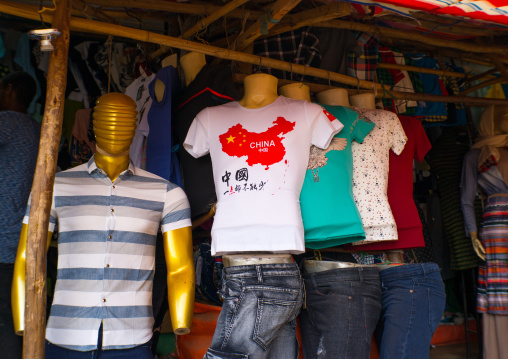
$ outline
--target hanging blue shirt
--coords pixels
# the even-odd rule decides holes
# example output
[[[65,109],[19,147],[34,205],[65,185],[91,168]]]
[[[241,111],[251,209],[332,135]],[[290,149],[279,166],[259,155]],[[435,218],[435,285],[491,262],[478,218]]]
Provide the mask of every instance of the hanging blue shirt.
[[[152,99],[152,104],[148,113],[148,118],[149,132],[147,137],[146,154],[146,170],[178,185],[182,186],[178,160],[175,152],[171,152],[174,143],[173,138],[171,121],[172,115],[172,98],[176,95],[180,88],[180,83],[177,70],[172,65],[161,69],[152,81],[148,86],[149,93]],[[155,84],[158,79],[165,85],[163,99],[159,102],[155,94]]]
[[[27,114],[10,111],[0,111],[0,226],[1,230],[0,237],[0,263],[14,263],[24,215],[32,183],[38,151],[41,126]]]

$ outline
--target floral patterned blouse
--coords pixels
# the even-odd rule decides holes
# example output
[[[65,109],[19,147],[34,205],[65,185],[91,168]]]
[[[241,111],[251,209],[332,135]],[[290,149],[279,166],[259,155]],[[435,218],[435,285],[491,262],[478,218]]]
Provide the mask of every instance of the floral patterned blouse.
[[[360,116],[375,123],[375,127],[365,138],[362,144],[356,142],[352,143],[353,159],[353,194],[361,216],[367,239],[363,241],[353,242],[354,245],[381,241],[398,239],[396,224],[390,208],[387,196],[387,188],[389,168],[389,153],[390,149],[398,156],[402,151],[407,141],[403,128],[396,114],[383,110],[364,109],[352,107]]]

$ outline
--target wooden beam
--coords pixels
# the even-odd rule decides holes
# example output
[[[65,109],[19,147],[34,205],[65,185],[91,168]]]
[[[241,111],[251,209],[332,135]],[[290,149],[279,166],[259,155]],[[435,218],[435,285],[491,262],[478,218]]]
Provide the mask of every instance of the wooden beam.
[[[269,21],[267,14],[264,14],[242,34],[238,37],[235,43],[236,45],[236,49],[241,50],[245,49],[259,37],[261,36],[261,27],[264,26],[263,22],[267,22],[266,23],[268,30],[272,28],[275,24],[275,23]],[[281,19],[298,4],[302,0],[278,0],[267,10],[269,13],[272,20],[277,21]]]
[[[347,16],[351,14],[351,6],[349,3],[341,2],[336,2],[330,4],[321,6],[310,10],[305,10],[295,14],[288,14],[277,24],[270,30],[268,36],[274,36],[279,34],[306,26],[311,26],[317,23],[330,20],[341,17]]]
[[[62,129],[63,115],[67,74],[68,51],[70,34],[69,29],[71,6],[71,0],[57,0],[53,18],[52,27],[61,30],[62,36],[52,41],[55,49],[50,56],[47,79],[47,89],[45,107],[42,124],[39,150],[32,188],[30,214],[27,235],[26,258],[26,292],[25,325],[23,348],[23,358],[43,359],[45,351],[46,289],[46,260],[47,254],[46,247],[55,172]]]
[[[99,5],[109,8],[113,8],[117,7],[124,8],[133,8],[180,13],[194,15],[201,15],[208,16],[220,9],[222,7],[209,4],[193,4],[168,1],[154,0],[87,0],[88,4]],[[247,15],[249,20],[256,21],[263,13],[259,11],[238,9],[235,9],[228,14],[231,17],[242,19]]]
[[[421,67],[412,66],[387,63],[378,63],[377,66],[379,68],[390,69],[403,70],[412,72],[432,74],[443,76],[453,77],[460,78],[465,78],[467,74],[456,72],[443,70],[433,69]]]
[[[470,87],[460,92],[460,95],[464,95],[486,87],[491,86],[498,83],[505,82],[506,82],[506,79],[502,76],[495,78]]]
[[[461,42],[453,40],[447,40],[436,37],[423,35],[422,34],[410,31],[403,31],[375,25],[371,25],[355,22],[340,20],[333,20],[314,24],[318,27],[326,27],[331,28],[346,29],[365,32],[373,34],[378,34],[385,37],[397,38],[420,42],[422,43],[444,48],[455,49],[467,52],[503,54],[504,55],[508,53],[508,47],[504,46],[490,46],[480,45],[468,42]]]
[[[117,20],[104,13],[100,8],[93,7],[88,5],[84,0],[74,0],[72,4],[74,8],[80,11],[82,15],[85,14],[89,16],[92,16],[100,20],[116,24],[118,24]],[[72,12],[73,14],[76,12]]]
[[[141,30],[79,18],[71,18],[71,29],[84,32],[107,34],[145,42],[159,44],[201,53],[223,59],[248,63],[295,73],[324,79],[372,91],[376,89],[378,95],[384,94],[389,97],[391,93],[397,99],[437,102],[447,102],[458,103],[465,102],[480,106],[487,104],[507,105],[508,100],[487,99],[464,96],[440,96],[436,95],[390,91],[388,86],[379,84],[324,70],[290,63],[274,59],[267,58],[221,48],[150,32],[145,30]],[[33,19],[38,19],[38,14],[29,12],[22,8],[4,5],[0,5],[0,12]],[[46,15],[49,19],[51,15]]]
[[[507,70],[505,65],[499,58],[499,57],[493,54],[490,55],[491,60],[495,66],[498,71],[500,72],[501,76],[505,78],[505,80],[508,80],[508,70]]]
[[[419,100],[429,102],[459,103],[463,103],[469,105],[483,107],[493,105],[508,105],[508,100],[502,99],[481,98],[465,96],[451,96],[433,95],[414,93],[410,93],[394,91],[386,91],[385,93],[381,92],[376,92],[376,98],[392,98],[390,95],[398,99],[405,100]],[[338,87],[321,84],[317,84],[305,82],[305,84],[309,86],[311,93],[318,93],[327,90],[342,87]],[[369,90],[346,89],[349,95],[354,95],[362,93],[374,93],[373,91]],[[240,74],[235,74],[233,77],[233,81],[238,84],[242,84],[244,79],[248,75]],[[296,83],[300,83],[297,81],[292,81],[283,79],[279,79],[278,84],[279,87],[287,84]]]
[[[497,68],[494,68],[489,70],[474,76],[466,78],[465,83],[467,84],[484,78],[498,72]]]
[[[197,33],[221,17],[226,15],[232,11],[245,3],[250,0],[232,0],[227,4],[215,11],[204,19],[198,20],[196,24],[189,29],[183,33],[182,38],[187,39],[193,37]]]

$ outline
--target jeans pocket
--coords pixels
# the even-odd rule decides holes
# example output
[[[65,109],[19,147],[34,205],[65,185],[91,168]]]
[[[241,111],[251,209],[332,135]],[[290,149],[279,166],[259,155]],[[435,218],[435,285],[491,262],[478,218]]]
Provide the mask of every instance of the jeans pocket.
[[[431,334],[436,330],[442,317],[445,307],[446,295],[444,291],[437,291],[432,289],[428,289],[429,316],[429,327],[431,331]]]
[[[253,340],[266,350],[280,328],[286,323],[296,316],[299,308],[299,301],[290,301],[279,299],[258,298],[258,305]]]
[[[209,348],[205,354],[205,355],[203,359],[248,359],[248,355],[236,353],[228,353],[216,350]]]

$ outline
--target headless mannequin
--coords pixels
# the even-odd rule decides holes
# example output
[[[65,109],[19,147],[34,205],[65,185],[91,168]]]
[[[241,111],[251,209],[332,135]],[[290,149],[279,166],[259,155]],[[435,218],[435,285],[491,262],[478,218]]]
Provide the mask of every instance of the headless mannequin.
[[[196,76],[206,63],[206,59],[204,54],[196,52],[189,52],[181,57],[180,62],[182,68],[184,72],[185,80],[187,86],[193,81]]]
[[[93,122],[97,145],[95,160],[97,167],[106,173],[113,183],[120,174],[128,169],[129,163],[129,150],[134,134],[137,120],[135,108],[130,108],[132,100],[126,95],[115,93],[104,95],[98,100]],[[193,260],[191,226],[164,232],[163,235],[165,255],[168,272],[168,293],[169,307],[173,329],[175,333],[181,335],[189,333],[192,319],[195,287],[195,278]],[[23,224],[16,258],[12,290],[12,298],[14,325],[17,334],[22,335],[24,327],[25,291],[25,261],[27,230],[28,224]],[[48,247],[52,233],[48,232]],[[102,110],[96,110],[101,104]]]
[[[349,101],[351,104],[353,106],[366,109],[370,109],[375,110],[376,108],[375,102],[375,98],[374,94],[368,93],[363,93],[365,94],[361,94],[353,95],[349,97]]]
[[[310,88],[306,85],[302,83],[293,83],[279,87],[278,91],[280,95],[290,98],[298,100],[302,100],[311,101],[310,92]]]
[[[359,94],[350,96],[349,98],[351,105],[357,107],[367,109],[376,110],[376,102],[375,95],[371,93],[365,93],[363,94]],[[384,252],[385,253],[390,264],[404,264],[404,255],[402,250],[392,250]],[[391,267],[386,265],[379,265],[380,269],[385,269]]]
[[[508,134],[508,106],[496,106],[494,109],[494,135]],[[478,231],[470,231],[470,235],[475,252],[481,260],[486,260],[486,251],[478,237]],[[504,149],[499,149],[501,157],[499,161],[498,166],[501,171],[506,171],[505,167],[508,167],[508,152]]]
[[[317,93],[316,97],[319,103],[335,106],[351,107],[348,97],[348,93],[346,89],[337,88],[333,89],[327,90]]]
[[[372,267],[348,262],[334,261],[328,261],[306,260],[304,263],[304,271],[308,273],[318,272],[325,271],[337,268],[364,267]],[[348,94],[347,90],[338,88],[336,89],[332,89],[320,92],[316,96],[319,102],[325,105],[350,107],[348,99]]]
[[[267,74],[259,73],[247,76],[244,80],[244,95],[239,102],[240,105],[249,109],[257,109],[268,105],[272,103],[278,98],[277,88],[278,78]],[[287,254],[259,254],[250,252],[245,254],[229,254],[223,256],[223,262],[225,267],[235,266],[259,264],[288,263],[292,263],[293,259],[291,255]]]

